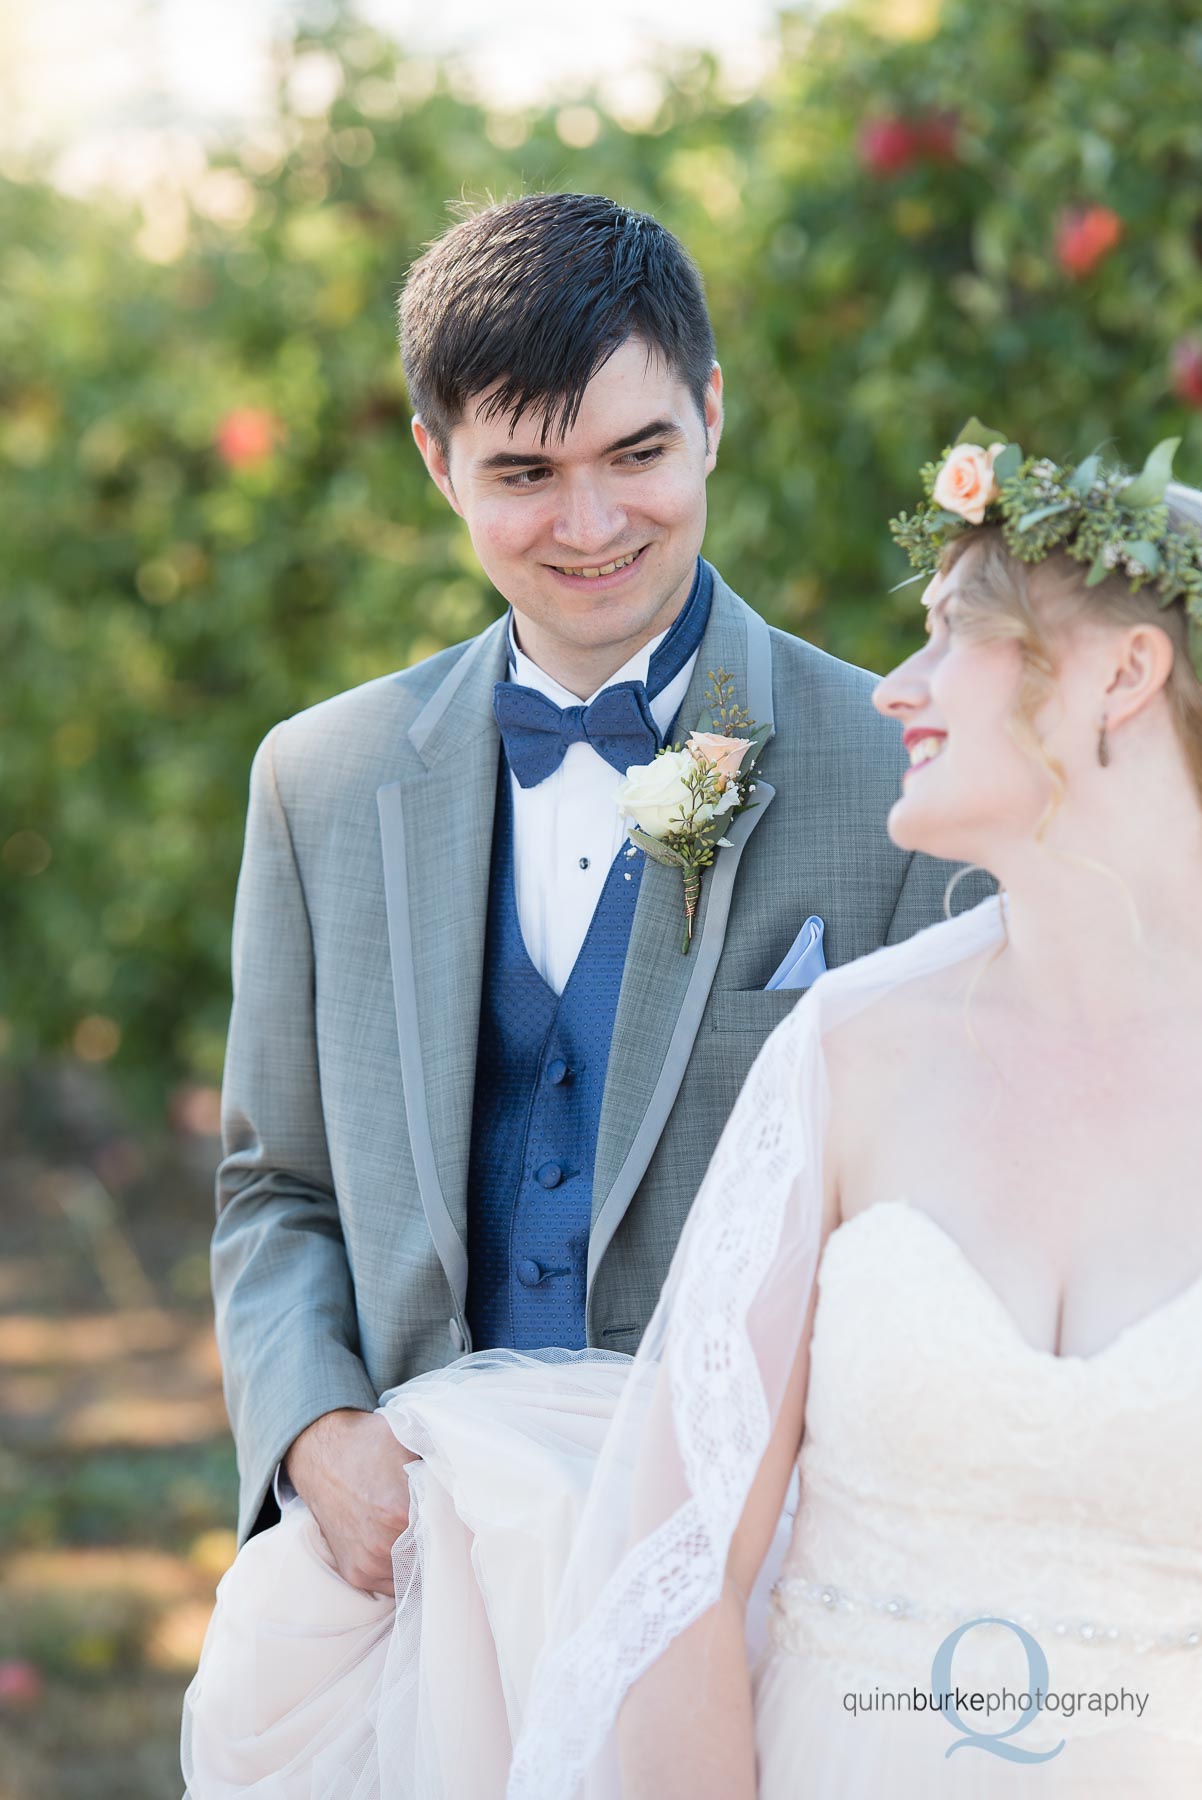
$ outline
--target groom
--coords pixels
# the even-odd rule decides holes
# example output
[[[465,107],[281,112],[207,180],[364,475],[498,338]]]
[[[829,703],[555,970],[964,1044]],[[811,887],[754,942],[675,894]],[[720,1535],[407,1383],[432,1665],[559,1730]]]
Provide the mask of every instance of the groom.
[[[240,1536],[271,1523],[290,1482],[313,1510],[343,1575],[360,1588],[391,1588],[390,1546],[407,1521],[406,1451],[373,1410],[382,1391],[474,1348],[637,1347],[712,1150],[757,1051],[814,976],[939,918],[949,868],[897,851],[884,832],[904,762],[895,730],[870,707],[873,678],[766,624],[699,555],[722,422],[722,382],[698,273],[678,242],[654,220],[598,197],[542,193],[494,206],[450,230],[413,268],[401,301],[402,348],[419,450],[509,611],[475,639],[320,704],[274,727],[256,755],[234,927],[234,979],[213,1263],[218,1333],[241,1474]],[[629,845],[614,798],[625,770],[688,735],[705,709],[710,672],[725,670],[747,715],[773,732],[759,764],[755,807],[737,814],[703,879],[691,950],[682,955],[682,877]]]

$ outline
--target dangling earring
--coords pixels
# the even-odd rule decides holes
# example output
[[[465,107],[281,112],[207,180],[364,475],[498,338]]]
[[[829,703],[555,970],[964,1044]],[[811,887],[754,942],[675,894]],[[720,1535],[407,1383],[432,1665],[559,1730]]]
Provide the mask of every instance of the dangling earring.
[[[1110,760],[1110,752],[1107,731],[1108,720],[1104,714],[1098,741],[1097,750],[1098,762],[1104,768],[1109,766]]]

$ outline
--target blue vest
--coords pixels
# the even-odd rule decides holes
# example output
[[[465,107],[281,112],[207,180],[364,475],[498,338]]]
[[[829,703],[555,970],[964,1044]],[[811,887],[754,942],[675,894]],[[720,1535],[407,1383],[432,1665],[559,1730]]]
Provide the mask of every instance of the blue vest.
[[[502,757],[494,833],[469,1176],[467,1316],[473,1350],[500,1347],[528,1350],[552,1346],[585,1347],[585,1299],[595,1148],[612,1032],[644,857],[625,845],[615,857],[563,995],[557,996],[535,968],[524,945],[514,895],[513,812],[509,770]]]
[[[563,994],[558,997],[533,965],[522,936],[515,898],[513,809],[509,765],[501,756],[493,839],[468,1183],[468,1285],[466,1312],[473,1350],[502,1347],[523,1350],[584,1347],[587,1264],[596,1144],[613,1028],[645,855],[627,843],[618,850]],[[674,626],[651,660],[646,691],[660,692],[700,643],[709,610],[713,576],[699,558],[692,591]]]

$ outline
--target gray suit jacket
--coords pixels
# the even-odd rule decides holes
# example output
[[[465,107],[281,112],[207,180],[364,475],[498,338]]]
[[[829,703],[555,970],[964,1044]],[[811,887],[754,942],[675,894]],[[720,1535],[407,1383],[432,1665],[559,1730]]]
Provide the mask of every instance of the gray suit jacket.
[[[468,1160],[499,739],[492,711],[492,685],[506,674],[506,623],[501,619],[468,643],[324,702],[276,726],[256,753],[233,933],[234,995],[223,1096],[224,1160],[219,1171],[213,1270],[218,1336],[241,1477],[240,1536],[275,1518],[268,1489],[276,1463],[306,1424],[335,1407],[374,1408],[380,1391],[452,1359],[466,1346]],[[688,1209],[750,1065],[769,1032],[800,996],[763,989],[808,914],[822,916],[829,967],[906,937],[940,916],[949,866],[898,852],[884,832],[903,762],[897,731],[871,709],[872,677],[768,626],[717,577],[711,614],[681,718],[689,728],[701,711],[709,671],[725,667],[753,720],[776,724],[759,766],[758,806],[738,816],[704,881],[692,952],[683,957],[680,874],[650,861],[643,872],[615,1025],[597,1142],[587,1297],[588,1343],[633,1353],[652,1310]]]

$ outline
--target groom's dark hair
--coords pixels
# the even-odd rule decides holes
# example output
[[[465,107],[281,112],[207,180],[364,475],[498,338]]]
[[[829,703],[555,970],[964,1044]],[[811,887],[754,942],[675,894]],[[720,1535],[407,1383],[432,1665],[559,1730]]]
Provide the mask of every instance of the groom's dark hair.
[[[480,416],[510,416],[511,428],[527,413],[542,417],[542,444],[555,433],[562,438],[575,422],[588,381],[629,336],[640,338],[687,387],[701,414],[716,351],[700,273],[680,242],[656,220],[599,195],[531,194],[493,205],[465,219],[432,244],[410,270],[399,301],[401,355],[413,407],[443,451],[470,398],[499,383]]]

